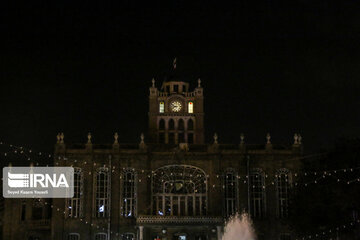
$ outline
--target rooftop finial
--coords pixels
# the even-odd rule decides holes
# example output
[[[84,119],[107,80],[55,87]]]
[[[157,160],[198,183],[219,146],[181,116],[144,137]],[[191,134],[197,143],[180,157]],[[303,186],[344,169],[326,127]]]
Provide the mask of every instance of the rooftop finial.
[[[300,144],[299,143],[298,141],[299,137],[295,132],[294,137],[294,145]]]
[[[270,138],[271,139],[270,133],[267,133],[266,137],[267,141],[267,144],[271,144]]]
[[[216,132],[213,137],[214,139],[214,144],[218,144],[218,136]]]
[[[87,136],[88,140],[88,142],[86,143],[90,144],[91,142],[91,136],[92,138],[90,131]]]
[[[58,133],[57,136],[57,143],[60,143],[60,133]]]
[[[139,143],[144,144],[144,134],[142,132],[140,136],[141,142]]]
[[[302,142],[302,138],[300,134],[298,134],[298,144],[301,145],[302,144],[301,140]]]
[[[177,59],[178,58],[174,58],[173,63],[173,68],[176,69]]]
[[[118,134],[119,133],[115,132],[114,137],[114,144],[118,144]]]
[[[240,143],[243,144],[244,144],[244,139],[245,137],[243,133],[241,133],[240,138]]]
[[[60,133],[60,143],[64,143],[64,133]]]
[[[198,88],[202,87],[201,86],[201,80],[202,79],[198,78]]]
[[[152,78],[152,87],[155,87],[155,80],[156,79]]]

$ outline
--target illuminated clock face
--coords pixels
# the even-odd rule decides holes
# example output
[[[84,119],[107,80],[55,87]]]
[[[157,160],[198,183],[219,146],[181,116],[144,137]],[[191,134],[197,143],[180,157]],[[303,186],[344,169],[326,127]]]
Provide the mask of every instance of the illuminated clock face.
[[[173,101],[172,103],[171,101],[170,108],[172,112],[179,112],[181,110],[182,106],[180,102],[178,101]]]

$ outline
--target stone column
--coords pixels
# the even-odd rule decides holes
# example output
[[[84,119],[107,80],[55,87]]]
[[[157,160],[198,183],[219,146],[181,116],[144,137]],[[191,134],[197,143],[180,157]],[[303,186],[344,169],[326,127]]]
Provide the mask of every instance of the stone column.
[[[143,235],[144,226],[139,226],[139,240],[144,240]]]
[[[223,228],[221,226],[217,226],[217,239],[220,240],[221,240],[222,236],[221,228]]]

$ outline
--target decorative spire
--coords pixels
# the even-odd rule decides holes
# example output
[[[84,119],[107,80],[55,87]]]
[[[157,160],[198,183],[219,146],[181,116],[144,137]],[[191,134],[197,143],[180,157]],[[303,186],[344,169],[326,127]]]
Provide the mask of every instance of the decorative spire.
[[[64,143],[64,133],[61,133],[60,136],[60,143]]]
[[[201,86],[201,80],[202,79],[198,78],[198,88],[202,87]]]
[[[91,138],[92,136],[90,132],[89,132],[87,136],[88,140],[88,142],[86,143],[91,144]]]
[[[57,137],[57,143],[60,143],[60,133],[58,133],[56,137]]]
[[[270,142],[271,138],[270,133],[267,133],[266,137],[267,141],[267,144],[271,144],[271,140]]]
[[[174,58],[173,63],[173,69],[175,70],[176,69],[177,59],[178,58]]]
[[[301,145],[302,144],[301,140],[302,142],[302,138],[300,134],[298,134],[298,144]]]
[[[218,144],[218,136],[216,132],[213,137],[214,139],[214,144]]]
[[[114,137],[114,144],[118,144],[118,134],[119,133],[115,132]]]
[[[299,144],[298,140],[299,138],[297,134],[295,132],[294,137],[294,145],[298,145]]]
[[[144,134],[142,132],[140,136],[141,141],[140,144],[144,144]]]
[[[155,80],[156,79],[152,78],[152,86],[154,89],[155,85]]]
[[[244,144],[244,138],[245,138],[243,133],[241,133],[240,138],[240,144]]]

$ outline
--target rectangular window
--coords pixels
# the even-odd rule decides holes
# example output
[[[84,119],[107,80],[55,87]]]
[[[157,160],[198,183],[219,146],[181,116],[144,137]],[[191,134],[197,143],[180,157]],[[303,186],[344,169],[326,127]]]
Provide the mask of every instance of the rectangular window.
[[[176,92],[177,94],[178,90],[178,85],[174,85],[173,88],[174,86],[174,92]]]
[[[278,208],[278,217],[281,218],[287,218],[288,216],[289,195],[290,187],[290,176],[288,171],[286,170],[282,170],[278,173],[276,181],[277,192]]]
[[[134,217],[136,214],[136,179],[135,172],[131,169],[125,169],[122,174],[122,216],[127,217]]]
[[[74,197],[69,199],[68,202],[67,210],[68,214],[68,217],[75,218],[81,217],[82,209],[82,197],[83,181],[81,169],[75,167],[74,172]]]
[[[160,102],[159,105],[159,111],[160,113],[164,113],[165,105],[164,107],[164,102]]]
[[[95,191],[95,211],[96,217],[107,217],[109,212],[109,182],[109,178],[108,169],[106,168],[100,168],[97,172],[95,182],[96,186]]]
[[[175,144],[175,134],[173,133],[169,133],[169,144]]]
[[[249,182],[250,198],[250,212],[253,218],[261,218],[265,216],[265,177],[263,171],[260,170],[262,169],[255,169],[251,171]]]
[[[194,140],[193,134],[192,133],[188,133],[188,142],[189,144],[193,144]]]
[[[194,104],[191,100],[189,103],[188,101],[188,113],[193,113],[193,110]]]
[[[235,214],[237,210],[237,205],[238,199],[237,194],[238,196],[237,188],[238,190],[238,183],[237,178],[232,170],[230,170],[225,173],[224,178],[224,184],[223,189],[224,187],[225,201],[225,212],[226,216],[231,216]]]

